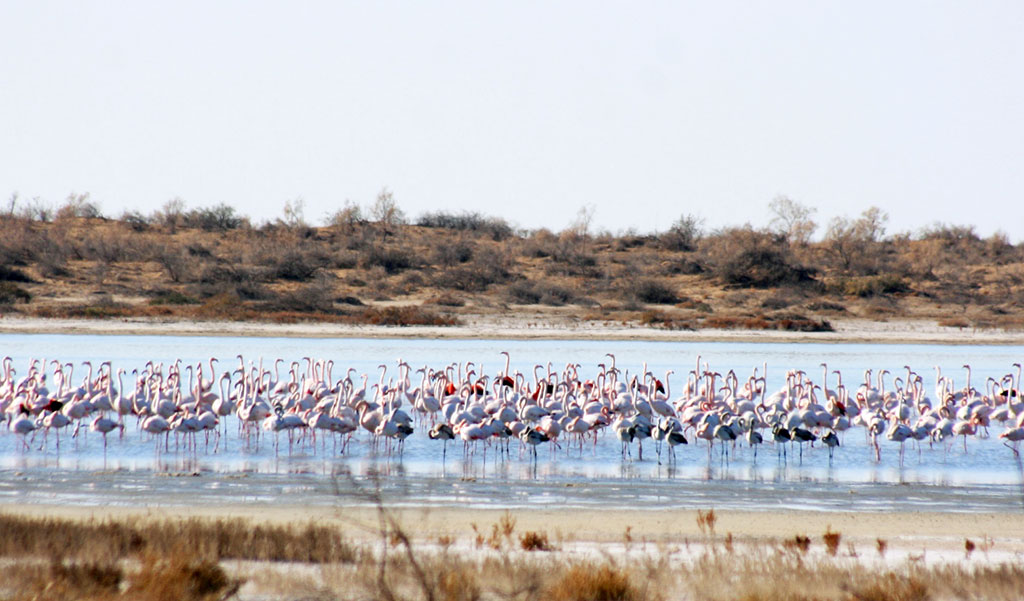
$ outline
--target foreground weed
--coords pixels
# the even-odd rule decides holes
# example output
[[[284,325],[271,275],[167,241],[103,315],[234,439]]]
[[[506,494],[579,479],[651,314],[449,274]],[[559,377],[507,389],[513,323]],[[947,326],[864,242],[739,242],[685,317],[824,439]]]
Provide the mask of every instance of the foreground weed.
[[[706,512],[699,510],[697,512],[697,524],[699,529],[702,534],[706,534],[714,535],[715,531],[715,526],[717,519],[714,509],[711,509]]]
[[[828,554],[834,558],[837,554],[841,539],[841,533],[833,532],[829,526],[823,536],[823,540]]]
[[[628,573],[624,570],[610,564],[597,565],[589,564],[580,564],[569,567],[563,575],[550,586],[545,597],[554,601],[630,601],[642,598],[640,592],[631,584]]]
[[[530,551],[549,551],[553,550],[546,533],[541,533],[529,531],[520,536],[520,545],[523,550]]]

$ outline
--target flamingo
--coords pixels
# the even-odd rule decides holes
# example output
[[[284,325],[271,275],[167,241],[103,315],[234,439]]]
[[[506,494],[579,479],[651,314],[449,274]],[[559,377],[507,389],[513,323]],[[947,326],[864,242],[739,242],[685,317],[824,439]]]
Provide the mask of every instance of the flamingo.
[[[1019,442],[1024,440],[1024,427],[1017,427],[1008,429],[999,435],[998,437],[1006,440],[1002,443],[1014,452],[1015,456],[1019,456],[1019,452],[1017,448]],[[1013,443],[1012,446],[1008,443]]]
[[[103,438],[104,448],[104,457],[106,457],[107,447],[107,434],[117,428],[123,429],[124,428],[123,424],[101,415],[96,417],[90,424],[90,430],[101,433]]]

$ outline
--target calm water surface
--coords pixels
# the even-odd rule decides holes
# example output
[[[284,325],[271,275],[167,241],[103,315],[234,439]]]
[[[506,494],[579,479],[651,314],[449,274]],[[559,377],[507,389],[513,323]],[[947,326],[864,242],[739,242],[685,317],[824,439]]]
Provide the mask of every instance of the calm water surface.
[[[990,438],[968,439],[966,454],[960,441],[951,446],[907,443],[903,465],[899,464],[899,444],[882,441],[882,461],[876,463],[861,429],[848,432],[831,463],[824,448],[791,449],[786,462],[767,444],[756,453],[739,444],[728,461],[701,443],[678,447],[675,464],[659,463],[653,441],[646,441],[642,462],[634,444],[632,460],[622,461],[619,442],[609,433],[580,450],[563,439],[561,449],[542,447],[535,465],[513,440],[509,457],[500,457],[495,448],[464,456],[461,443],[451,442],[444,462],[439,442],[428,440],[421,426],[407,441],[402,457],[372,451],[366,433],[357,434],[342,455],[340,439],[290,448],[283,434],[276,455],[272,435],[257,446],[240,440],[233,417],[217,452],[200,437],[198,452],[167,449],[128,422],[123,441],[112,434],[106,454],[99,434],[63,435],[59,454],[53,439],[40,452],[41,434],[27,452],[6,429],[0,435],[0,503],[111,504],[146,506],[189,504],[361,504],[377,488],[394,505],[449,505],[473,507],[587,507],[797,509],[882,511],[1024,511],[1021,464],[995,437],[1003,428],[993,425]],[[148,361],[193,363],[217,356],[219,371],[237,367],[236,355],[271,366],[277,357],[293,362],[305,357],[334,359],[336,379],[350,366],[376,380],[382,363],[393,367],[400,357],[412,365],[440,368],[454,361],[472,361],[491,374],[504,367],[503,349],[512,353],[512,368],[531,374],[534,365],[581,363],[581,376],[591,377],[612,352],[619,367],[637,373],[645,362],[659,377],[672,368],[673,397],[699,355],[721,374],[733,369],[742,378],[767,361],[770,391],[782,386],[786,369],[801,368],[820,380],[822,361],[841,371],[848,386],[862,380],[864,370],[886,368],[899,375],[907,364],[924,376],[930,392],[937,366],[963,386],[966,362],[974,368],[972,384],[981,389],[988,376],[999,378],[1024,358],[1024,347],[927,345],[530,341],[124,336],[4,335],[0,341],[21,374],[32,357],[76,363],[75,382],[83,377],[81,362],[111,360],[115,368],[139,369]]]

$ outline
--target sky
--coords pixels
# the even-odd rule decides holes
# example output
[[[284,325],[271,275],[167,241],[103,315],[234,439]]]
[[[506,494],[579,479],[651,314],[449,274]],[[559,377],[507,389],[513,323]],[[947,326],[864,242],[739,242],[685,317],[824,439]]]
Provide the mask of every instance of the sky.
[[[431,1],[59,2],[0,1],[0,202],[13,195],[58,204],[72,193],[86,193],[111,217],[127,209],[150,213],[174,197],[192,208],[227,203],[257,221],[279,218],[286,203],[301,199],[307,221],[317,224],[348,200],[367,207],[385,187],[410,218],[432,211],[471,211],[504,218],[520,228],[564,229],[587,207],[595,230],[662,232],[682,215],[698,215],[709,229],[740,224],[768,225],[770,200],[781,195],[814,209],[819,224],[878,205],[890,214],[889,231],[916,231],[938,222],[974,226],[981,236],[1002,230],[1016,243],[1024,238],[1024,4],[1018,1],[948,2],[940,0],[763,2]]]

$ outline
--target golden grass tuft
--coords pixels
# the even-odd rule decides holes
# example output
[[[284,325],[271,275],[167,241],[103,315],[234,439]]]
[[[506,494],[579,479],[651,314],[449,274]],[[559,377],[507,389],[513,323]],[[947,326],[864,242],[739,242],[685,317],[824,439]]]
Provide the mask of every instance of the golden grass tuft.
[[[346,542],[337,528],[314,524],[278,526],[252,523],[238,519],[203,520],[198,519],[155,521],[138,520],[104,521],[25,517],[0,514],[0,557],[82,558],[105,557],[113,558],[138,557],[145,553],[168,554],[187,547],[194,556],[212,560],[231,559],[277,561],[299,561],[312,563],[349,562],[355,560],[355,550]]]
[[[553,549],[546,533],[540,533],[532,531],[528,531],[520,536],[520,545],[523,550],[530,551],[550,551]]]
[[[631,583],[626,571],[608,563],[600,565],[587,563],[570,566],[546,591],[545,598],[555,601],[630,601],[642,598],[641,594]]]
[[[697,509],[697,517],[696,519],[698,527],[702,534],[710,535],[714,535],[715,531],[715,526],[717,519],[714,509],[711,509],[706,512]]]
[[[783,541],[784,548],[795,551],[798,551],[802,554],[806,554],[809,550],[811,543],[811,539],[804,535],[795,535],[793,538]]]
[[[884,557],[886,553],[888,545],[887,540],[880,538],[876,538],[876,549],[879,556]]]
[[[829,525],[823,535],[823,539],[828,555],[835,557],[837,554],[841,540],[841,533],[833,532]]]
[[[124,577],[123,571],[113,563],[90,562],[86,563],[76,563],[54,560],[47,564],[24,565],[3,575],[3,582],[18,592],[10,598],[16,601],[33,599],[41,601],[71,599],[112,599],[118,594]]]
[[[926,601],[931,598],[928,587],[923,579],[913,574],[899,574],[891,572],[869,579],[850,590],[850,601]]]
[[[167,555],[147,554],[143,558],[140,570],[128,580],[127,597],[157,601],[201,601],[226,598],[234,594],[241,587],[241,582],[229,578],[223,568],[215,562],[208,560],[198,560],[191,557],[185,550]]]
[[[436,597],[444,601],[476,601],[480,599],[482,594],[475,572],[467,569],[453,569],[443,571],[438,581],[437,593]]]

